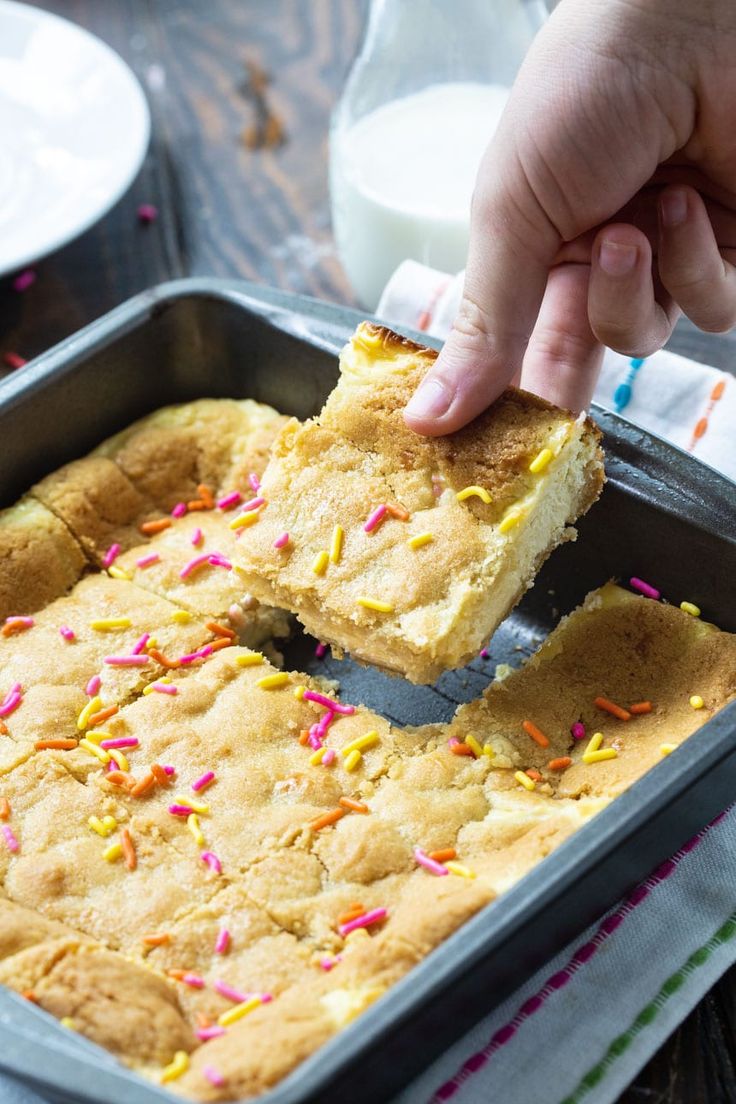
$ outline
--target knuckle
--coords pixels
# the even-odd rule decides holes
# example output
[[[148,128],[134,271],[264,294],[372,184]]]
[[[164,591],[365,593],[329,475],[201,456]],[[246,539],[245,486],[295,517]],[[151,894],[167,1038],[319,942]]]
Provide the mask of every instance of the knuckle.
[[[559,328],[547,326],[535,329],[531,344],[536,355],[552,366],[560,366],[569,367],[584,362],[590,354],[591,348],[595,343],[594,337],[590,334],[586,337],[579,334],[564,331]]]

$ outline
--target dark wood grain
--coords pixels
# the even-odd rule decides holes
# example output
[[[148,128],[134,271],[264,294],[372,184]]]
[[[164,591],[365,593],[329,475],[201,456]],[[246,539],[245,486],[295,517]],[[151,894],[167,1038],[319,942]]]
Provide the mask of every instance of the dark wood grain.
[[[30,358],[139,291],[164,280],[194,274],[243,277],[346,303],[353,297],[337,260],[328,222],[327,151],[329,117],[359,39],[367,0],[35,0],[36,4],[80,23],[112,45],[135,70],[148,94],[153,116],[153,139],[144,167],[129,192],[99,224],[77,241],[37,265],[38,281],[24,294],[13,293],[9,280],[0,282],[0,347]],[[736,972],[723,978],[622,1095],[620,1104],[729,1104],[736,1099]],[[734,342],[704,338],[686,325],[675,345],[681,351],[732,370]],[[159,220],[147,228],[138,224],[135,211],[140,203],[154,203],[160,210]]]

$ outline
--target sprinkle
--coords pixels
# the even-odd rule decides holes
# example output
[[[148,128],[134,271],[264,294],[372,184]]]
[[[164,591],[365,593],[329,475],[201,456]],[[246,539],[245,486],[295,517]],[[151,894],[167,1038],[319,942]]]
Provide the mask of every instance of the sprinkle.
[[[609,748],[583,753],[582,760],[585,764],[590,764],[617,758],[618,754],[617,750],[613,747]]]
[[[137,864],[137,859],[135,847],[128,829],[124,827],[121,829],[120,838],[122,853],[124,857],[126,866],[129,871],[135,871]]]
[[[337,713],[344,715],[353,715],[355,712],[355,706],[340,703],[320,693],[310,690],[304,690],[302,697],[304,700],[311,701]]]
[[[160,650],[153,648],[149,648],[149,654],[151,658],[168,670],[173,670],[179,668],[181,661],[179,660],[169,660]]]
[[[572,724],[570,730],[571,734],[575,740],[583,740],[586,736],[586,732],[584,724],[578,721]]]
[[[259,512],[247,512],[239,515],[229,522],[229,528],[233,530],[239,530],[252,525],[259,519]]]
[[[323,575],[325,573],[329,560],[329,556],[326,551],[322,550],[316,556],[312,564],[312,569],[313,573],[319,576]]]
[[[16,370],[26,365],[28,361],[17,353],[13,351],[7,351],[3,353],[2,358],[4,364],[11,369]]]
[[[313,766],[319,766],[327,750],[327,749],[323,747],[318,747],[316,751],[309,757],[309,764]]]
[[[129,772],[129,764],[127,759],[121,751],[113,748],[108,751],[110,758],[117,766],[121,770],[125,772]]]
[[[133,785],[130,791],[131,796],[137,797],[142,796],[150,790],[152,789],[155,784],[156,780],[153,773],[149,772]]]
[[[132,575],[116,565],[114,565],[107,569],[107,574],[112,578],[124,581],[132,581]]]
[[[155,205],[145,203],[139,205],[136,212],[137,218],[140,223],[145,225],[149,225],[158,219],[158,210]]]
[[[653,707],[651,701],[641,701],[633,704],[629,706],[629,712],[633,715],[641,715],[650,713]]]
[[[360,928],[364,928],[383,921],[388,915],[388,910],[385,908],[376,908],[338,927],[339,934],[343,937]]]
[[[449,750],[454,754],[458,756],[473,756],[473,751],[468,745],[460,741],[455,737],[451,737],[448,741]]]
[[[157,692],[167,694],[174,697],[178,692],[178,688],[163,680],[159,680],[149,685],[150,692]]]
[[[285,686],[289,681],[289,674],[285,672],[279,672],[263,677],[257,680],[255,685],[264,690],[273,690]]]
[[[525,516],[524,511],[516,509],[517,510],[510,510],[501,521],[499,525],[499,531],[504,534],[514,528],[523,518]]]
[[[255,996],[237,1005],[219,1016],[217,1022],[219,1026],[226,1027],[236,1022],[253,1011],[261,1005],[262,1001],[259,996]]]
[[[208,805],[197,802],[187,796],[177,795],[173,798],[175,802],[189,807],[193,812],[205,815],[209,814],[210,810]]]
[[[169,784],[169,776],[175,773],[173,767],[162,766],[156,763],[152,763],[150,769],[157,783],[166,788]]]
[[[478,497],[486,504],[490,504],[492,500],[488,491],[482,487],[476,485],[472,485],[464,488],[456,494],[457,501],[461,502],[473,497]]]
[[[554,758],[548,762],[547,766],[549,770],[556,771],[561,771],[566,769],[572,764],[572,759],[567,756],[561,756],[563,757]]]
[[[521,771],[515,771],[514,777],[519,784],[529,791],[533,791],[535,788],[535,782],[527,776],[528,775]]]
[[[157,563],[160,562],[160,556],[157,552],[152,552],[136,560],[136,566],[141,569],[144,569]]]
[[[97,674],[90,678],[85,691],[88,697],[94,698],[98,693],[101,686],[101,676]]]
[[[659,749],[660,753],[663,757],[669,755],[675,750],[678,745],[670,743],[663,743]]]
[[[367,597],[359,597],[356,603],[364,608],[378,612],[386,613],[390,613],[394,611],[394,607],[393,604],[374,599]]]
[[[439,863],[445,863],[449,860],[452,860],[456,858],[456,848],[446,848],[428,852],[430,858]]]
[[[327,644],[320,642],[318,642],[315,649],[315,658],[321,659],[324,655],[327,649]]]
[[[363,751],[378,744],[380,739],[377,730],[372,730],[362,736],[355,738],[341,749],[341,753],[343,757],[348,757],[354,750]]]
[[[202,1068],[202,1075],[215,1087],[222,1087],[225,1085],[226,1081],[223,1075],[213,1066],[208,1064]]]
[[[179,574],[180,578],[184,579],[201,567],[210,562],[210,553],[203,553],[191,559],[180,571]]]
[[[106,656],[103,661],[107,665],[119,667],[125,667],[146,666],[150,662],[149,655],[134,655],[114,656]]]
[[[704,702],[703,698],[699,695],[692,695],[689,699],[689,703],[692,708],[696,710],[702,709],[704,706]]]
[[[122,856],[123,852],[122,846],[120,842],[115,842],[105,849],[102,854],[103,859],[107,862],[112,862],[116,861]]]
[[[67,626],[61,626],[59,630],[61,636],[68,642],[72,642],[76,639],[75,634],[73,630]]]
[[[19,851],[19,843],[11,827],[4,823],[0,828],[0,831],[4,837],[8,849],[14,853]]]
[[[596,751],[601,747],[603,740],[603,734],[599,732],[592,736],[585,750],[585,753],[591,753]]]
[[[198,527],[194,529],[191,538],[191,544],[196,547],[199,547],[203,540],[204,535],[202,529]]]
[[[238,491],[233,491],[218,500],[216,504],[221,511],[226,511],[241,503],[242,501],[242,494]]]
[[[142,653],[151,639],[151,634],[146,632],[140,637],[131,650],[131,654],[138,655]]]
[[[332,958],[328,956],[325,956],[319,960],[319,964],[322,969],[329,972],[336,965],[339,960],[339,956]]]
[[[205,1041],[227,1034],[225,1028],[214,1025],[209,1027],[197,1029],[195,1033],[198,1039]]]
[[[113,764],[109,764],[106,780],[112,784],[118,786],[128,789],[132,794],[132,789],[135,785],[135,781],[130,775],[116,769],[111,769]]]
[[[346,815],[346,810],[343,808],[337,808],[323,814],[310,822],[309,827],[315,832],[332,825]]]
[[[113,631],[125,629],[131,627],[131,620],[127,617],[100,619],[95,620],[90,623],[90,628],[96,631],[103,632]]]
[[[222,567],[227,570],[232,570],[232,563],[219,553],[215,552],[215,553],[210,554],[208,561],[210,565]]]
[[[322,765],[326,767],[331,765],[335,761],[336,755],[334,749],[328,747],[325,751],[322,761]]]
[[[524,773],[531,779],[535,782],[539,782],[543,780],[543,777],[539,771],[534,768],[528,768]]]
[[[341,525],[336,524],[333,529],[330,548],[329,559],[334,564],[339,563],[341,559],[344,539],[344,530]]]
[[[261,483],[259,477],[255,472],[251,472],[248,476],[248,482],[255,494],[258,494],[261,488]]]
[[[254,994],[244,993],[234,988],[225,982],[220,980],[215,980],[213,984],[214,989],[223,996],[236,1003],[243,1003],[253,998]]]
[[[152,933],[142,937],[142,942],[147,946],[157,947],[168,944],[171,940],[171,935],[167,932],[160,933]]]
[[[199,792],[209,786],[215,779],[215,772],[211,770],[207,770],[204,774],[191,784],[191,789],[196,792]]]
[[[447,868],[443,865],[430,857],[427,853],[417,846],[413,851],[416,862],[425,868],[430,872],[437,876],[446,876],[448,872]]]
[[[385,504],[381,504],[369,515],[363,527],[364,531],[369,533],[376,529],[382,522],[387,512],[387,508]]]
[[[114,562],[119,555],[122,549],[120,543],[113,543],[106,552],[102,560],[102,566],[105,568],[109,568]]]
[[[110,762],[110,754],[102,749],[89,739],[85,738],[79,740],[78,746],[97,758],[104,765]]]
[[[102,819],[96,816],[90,816],[87,821],[88,826],[99,835],[104,838],[110,835],[117,825],[113,817]],[[109,823],[111,820],[112,824]]]
[[[297,700],[302,701],[304,697],[306,691],[306,687],[304,685],[300,685],[295,688],[294,692],[294,696]]]
[[[365,906],[361,903],[355,902],[344,912],[338,915],[336,923],[339,924],[347,923],[356,918],[365,914],[366,910]]]
[[[470,747],[474,755],[479,758],[483,755],[483,749],[473,734],[468,734],[465,738],[465,744]]]
[[[464,878],[473,880],[476,876],[476,873],[463,864],[449,860],[446,864],[446,869],[451,873]]]
[[[549,464],[553,457],[552,449],[547,448],[543,448],[529,465],[529,471],[534,474],[537,474],[543,471]]]
[[[199,484],[197,488],[197,493],[200,499],[203,500],[206,509],[210,510],[214,508],[215,504],[213,493],[207,484]]]
[[[204,861],[207,866],[218,875],[222,873],[222,865],[218,857],[213,853],[209,851],[205,851],[200,854],[200,858]]]
[[[18,708],[22,701],[22,693],[18,690],[11,690],[5,697],[0,705],[0,718],[8,716]]]
[[[350,752],[345,759],[344,766],[346,771],[351,772],[357,768],[362,759],[362,753],[357,749]]]
[[[30,629],[35,623],[33,618],[28,616],[11,616],[6,619],[1,631],[3,636],[7,637]]]
[[[203,989],[206,983],[204,979],[198,975],[187,973],[182,976],[181,982],[193,988],[199,989]]]
[[[187,804],[173,803],[168,806],[168,812],[172,815],[187,818],[193,813],[193,809]]]
[[[342,797],[338,800],[340,805],[349,810],[362,814],[367,814],[371,811],[366,805],[348,797]]]
[[[434,541],[434,535],[430,532],[424,532],[413,536],[407,540],[407,543],[411,549],[416,550]]]
[[[33,747],[37,750],[74,750],[78,745],[77,741],[73,739],[61,738],[52,738],[50,739],[42,739],[35,742]]]
[[[594,699],[594,705],[600,709],[607,712],[617,718],[624,721],[630,720],[631,714],[626,710],[604,697],[600,696]]]
[[[262,665],[265,663],[265,658],[261,652],[252,652],[236,656],[235,661],[237,665],[243,668]]]
[[[398,520],[407,521],[410,519],[410,513],[403,507],[394,503],[388,503],[386,506],[387,511],[390,516]]]
[[[173,508],[171,512],[171,518],[178,519],[186,515],[187,511],[187,504],[184,502],[178,502]]]
[[[219,932],[215,944],[215,953],[224,954],[229,950],[231,941],[231,936],[228,930],[223,928]]]
[[[200,659],[207,658],[214,650],[214,645],[206,645],[194,652],[181,656],[175,661],[176,665],[189,665]]]
[[[180,1077],[189,1069],[189,1057],[186,1051],[181,1050],[176,1052],[175,1056],[172,1062],[161,1071],[159,1079],[161,1083],[167,1083]]]
[[[682,601],[680,604],[680,609],[684,612],[696,618],[701,615],[701,611],[699,607],[692,603],[687,601]]]
[[[36,282],[37,274],[34,269],[26,269],[15,277],[12,282],[13,289],[17,292],[24,292]]]
[[[644,596],[654,600],[659,600],[661,593],[659,590],[637,577],[631,577],[628,582],[633,589],[638,591]]]
[[[283,549],[288,545],[290,538],[288,532],[284,532],[274,541],[273,546],[278,549]]]
[[[545,748],[549,747],[549,740],[544,733],[542,733],[540,729],[530,721],[524,720],[521,725],[525,731],[540,747]]]
[[[0,797],[0,820],[5,820],[9,819],[11,812],[10,804],[7,798],[3,797]]]

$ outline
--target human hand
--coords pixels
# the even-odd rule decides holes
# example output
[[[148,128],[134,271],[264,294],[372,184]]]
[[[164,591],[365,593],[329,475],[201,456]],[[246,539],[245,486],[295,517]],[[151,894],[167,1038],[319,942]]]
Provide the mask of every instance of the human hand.
[[[628,356],[647,356],[666,343],[681,310],[701,329],[721,333],[736,323],[736,85],[736,3],[725,0],[563,0],[528,54],[498,129],[482,160],[473,199],[470,242],[463,298],[453,329],[436,363],[406,408],[406,423],[418,432],[438,436],[459,428],[483,410],[511,381],[575,411],[588,405],[600,367],[604,344]]]

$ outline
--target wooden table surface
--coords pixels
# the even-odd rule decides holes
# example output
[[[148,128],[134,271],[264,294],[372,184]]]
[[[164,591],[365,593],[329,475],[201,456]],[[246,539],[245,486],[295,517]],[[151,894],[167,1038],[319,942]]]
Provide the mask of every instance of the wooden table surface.
[[[355,301],[336,257],[330,227],[327,176],[328,120],[360,38],[367,0],[33,0],[38,6],[72,19],[105,39],[134,68],[147,92],[153,119],[153,139],[144,167],[129,192],[103,220],[80,239],[36,265],[37,282],[23,295],[13,291],[9,280],[0,281],[0,352],[11,350],[28,359],[141,290],[168,279],[202,274],[245,278],[344,303]],[[622,1096],[620,1104],[725,1104],[736,1100],[736,968],[711,991]],[[679,335],[678,350],[729,369],[733,357],[733,340],[716,342],[685,327]],[[139,225],[135,210],[142,203],[156,204],[161,216],[150,226]]]

